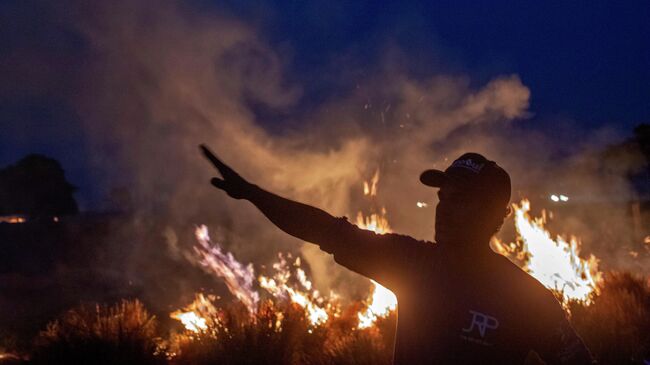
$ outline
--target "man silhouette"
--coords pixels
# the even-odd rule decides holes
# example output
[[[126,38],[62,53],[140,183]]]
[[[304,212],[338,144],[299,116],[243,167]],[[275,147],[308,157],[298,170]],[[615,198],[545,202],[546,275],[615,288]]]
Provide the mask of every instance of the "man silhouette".
[[[333,254],[336,262],[360,274],[375,280],[395,293],[398,300],[398,322],[395,341],[394,364],[523,364],[530,351],[534,351],[548,364],[589,364],[593,362],[588,350],[567,321],[563,310],[551,292],[504,257],[491,251],[488,241],[498,230],[508,214],[511,188],[509,175],[495,163],[476,153],[465,153],[444,171],[426,170],[420,177],[421,183],[439,188],[435,227],[435,244],[398,234],[378,234],[358,228],[343,218],[336,218],[320,209],[280,197],[248,182],[220,160],[205,146],[200,148],[219,171],[223,178],[212,178],[212,184],[234,198],[250,200],[272,223],[288,234],[320,246],[324,251]]]

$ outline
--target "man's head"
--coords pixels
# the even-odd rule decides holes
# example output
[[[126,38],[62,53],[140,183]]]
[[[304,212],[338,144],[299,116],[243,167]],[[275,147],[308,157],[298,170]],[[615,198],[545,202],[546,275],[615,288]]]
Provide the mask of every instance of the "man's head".
[[[436,209],[436,242],[445,243],[470,244],[468,245],[484,244],[500,227],[509,212],[509,203],[511,191],[511,184],[509,174],[494,162],[477,153],[465,153],[451,164],[445,171],[435,170],[428,170],[423,172],[420,177],[420,181],[426,185],[439,188],[438,194],[440,201]]]

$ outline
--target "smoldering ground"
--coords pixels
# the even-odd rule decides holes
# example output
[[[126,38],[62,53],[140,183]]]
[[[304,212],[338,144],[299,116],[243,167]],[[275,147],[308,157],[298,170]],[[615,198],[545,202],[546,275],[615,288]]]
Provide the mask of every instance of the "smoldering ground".
[[[167,303],[211,284],[185,257],[193,244],[192,232],[194,225],[207,223],[223,245],[241,261],[264,265],[272,261],[278,251],[299,251],[309,263],[316,286],[324,292],[358,293],[366,282],[355,276],[358,285],[345,284],[352,275],[334,264],[333,260],[313,246],[285,236],[247,202],[233,201],[210,186],[209,179],[216,173],[198,154],[197,144],[206,143],[250,181],[286,197],[319,206],[335,215],[353,218],[359,210],[370,208],[362,195],[362,183],[381,171],[375,208],[385,207],[392,230],[432,240],[436,192],[419,184],[418,173],[427,168],[444,168],[464,151],[481,152],[507,169],[513,178],[513,200],[544,192],[554,184],[579,193],[585,201],[613,193],[620,197],[633,196],[625,176],[640,165],[636,150],[622,155],[618,170],[603,173],[594,151],[621,138],[604,130],[561,142],[528,126],[535,114],[529,108],[531,92],[517,75],[497,75],[482,85],[474,86],[468,76],[434,71],[427,77],[414,77],[409,71],[409,56],[388,38],[376,64],[362,71],[345,68],[345,55],[330,61],[340,68],[325,76],[349,87],[306,111],[299,107],[304,103],[303,86],[291,78],[291,57],[264,38],[263,29],[225,11],[201,11],[184,2],[163,1],[152,7],[144,1],[80,2],[70,1],[59,7],[35,1],[36,6],[80,39],[83,59],[70,74],[63,96],[78,116],[93,174],[106,187],[125,187],[133,202],[129,222],[111,226],[102,263],[104,270],[122,273],[148,302]],[[618,216],[609,211],[591,212],[585,220],[566,212],[567,221],[555,222],[559,233],[572,233],[584,238],[585,251],[592,251],[606,263],[610,255],[621,268],[636,260],[618,253],[621,242],[611,238],[606,242],[598,239],[602,221],[624,220],[624,206]],[[285,116],[286,124],[271,125],[259,108]],[[607,237],[626,237],[628,224],[608,225],[613,231]],[[429,203],[427,208],[417,208],[417,201]]]

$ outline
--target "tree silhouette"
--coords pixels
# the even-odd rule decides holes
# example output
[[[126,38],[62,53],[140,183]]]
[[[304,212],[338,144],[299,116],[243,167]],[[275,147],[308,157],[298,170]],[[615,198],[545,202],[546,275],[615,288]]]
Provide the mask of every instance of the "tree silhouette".
[[[23,214],[33,218],[74,214],[78,213],[78,207],[73,195],[76,188],[67,181],[63,170],[58,161],[38,154],[30,154],[15,164],[0,170],[0,215],[17,214]]]

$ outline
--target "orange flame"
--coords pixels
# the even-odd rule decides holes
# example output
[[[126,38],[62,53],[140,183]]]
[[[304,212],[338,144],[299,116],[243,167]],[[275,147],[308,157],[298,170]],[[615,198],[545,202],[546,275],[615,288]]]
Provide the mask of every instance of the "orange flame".
[[[529,217],[530,205],[529,200],[524,200],[518,205],[513,203],[515,227],[519,236],[516,243],[504,244],[498,240],[493,240],[493,248],[498,252],[508,257],[522,262],[521,267],[548,288],[562,293],[565,306],[569,300],[577,300],[586,304],[590,304],[592,293],[598,293],[598,285],[602,279],[602,275],[598,270],[598,260],[591,254],[586,260],[579,257],[581,243],[576,237],[572,236],[568,240],[558,235],[554,240],[549,231],[545,229],[546,215],[544,211],[542,217],[534,218]]]

